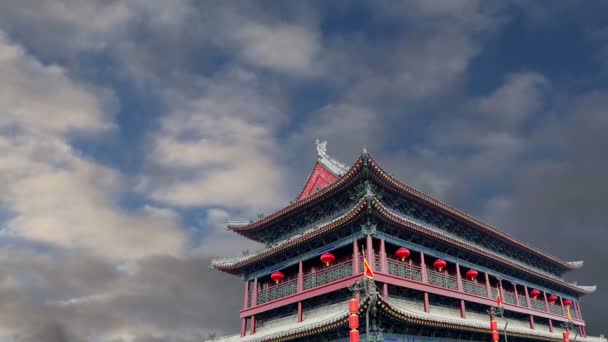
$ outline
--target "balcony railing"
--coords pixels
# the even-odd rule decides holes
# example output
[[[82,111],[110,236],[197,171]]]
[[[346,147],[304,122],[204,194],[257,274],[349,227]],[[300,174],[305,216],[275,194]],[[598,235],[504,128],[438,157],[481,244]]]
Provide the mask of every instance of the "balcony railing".
[[[297,279],[291,279],[293,280],[286,281],[279,284],[270,286],[266,289],[258,291],[257,304],[261,304],[283,297],[293,294],[297,293]]]
[[[577,310],[574,310],[571,306],[570,311],[571,315],[573,319],[577,319],[578,317],[576,311]]]
[[[428,283],[450,289],[457,290],[458,286],[457,278],[453,276],[440,272],[428,269],[427,272],[428,279]]]
[[[549,308],[551,313],[558,315],[562,315],[563,314],[561,305],[557,305],[552,303],[549,303]]]
[[[344,278],[352,275],[352,264],[351,259],[343,262],[327,267],[314,273],[310,273],[304,276],[303,282],[303,286],[304,290],[310,289],[319,286]]]
[[[506,291],[503,289],[502,293],[504,302],[512,305],[516,305],[515,294],[511,292],[507,291]]]
[[[463,285],[463,290],[468,293],[484,297],[488,296],[486,285],[463,279],[462,281]]]
[[[531,309],[532,308],[541,311],[546,311],[546,306],[545,302],[537,299],[530,298]]]
[[[352,260],[348,260],[323,268],[315,272],[303,275],[302,289],[306,290],[318,287],[353,275],[353,267]],[[272,285],[265,289],[257,291],[257,303],[253,303],[253,295],[254,289],[250,289],[250,294],[247,299],[247,307],[263,304],[273,300],[292,295],[298,292],[298,279],[292,279],[276,285]],[[423,269],[419,266],[393,259],[386,258],[386,273],[399,277],[423,283]],[[528,300],[531,308],[543,312],[547,312],[547,305],[544,300],[529,298],[524,294],[504,290],[500,293],[503,303],[528,307]],[[458,278],[454,276],[428,268],[426,272],[427,276],[427,283],[449,289],[458,291]],[[488,297],[488,288],[484,284],[462,278],[462,292],[486,298]],[[549,311],[553,315],[566,316],[562,309],[561,305],[548,303]],[[373,264],[375,271],[381,271],[381,255],[374,255]],[[490,287],[490,298],[495,299],[499,290],[495,287]],[[578,319],[576,312],[572,306],[570,311],[573,319]],[[361,256],[360,271],[364,271],[363,258]]]
[[[422,281],[421,269],[419,266],[411,265],[405,262],[401,262],[397,260],[387,259],[388,265],[388,273],[394,275],[405,278],[418,281]]]
[[[519,305],[525,307],[527,307],[527,300],[525,295],[519,294],[518,295]]]

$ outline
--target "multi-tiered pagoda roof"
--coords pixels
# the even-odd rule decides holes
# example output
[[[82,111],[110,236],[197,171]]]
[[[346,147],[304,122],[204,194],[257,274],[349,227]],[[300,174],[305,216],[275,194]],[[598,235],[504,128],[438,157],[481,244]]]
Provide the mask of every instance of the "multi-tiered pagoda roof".
[[[596,286],[583,286],[565,281],[564,274],[584,266],[582,261],[564,261],[396,180],[366,151],[350,166],[328,155],[325,142],[317,142],[317,161],[303,189],[295,201],[279,211],[255,221],[229,223],[228,229],[247,238],[264,244],[264,249],[252,254],[212,261],[212,267],[224,272],[241,276],[247,281],[244,308],[241,312],[244,327],[241,333],[241,341],[274,341],[298,339],[345,324],[348,314],[344,307],[330,306],[314,318],[302,321],[303,301],[308,301],[321,294],[342,289],[358,275],[360,266],[357,241],[367,238],[368,259],[374,259],[379,281],[384,282],[382,294],[374,302],[380,315],[391,321],[413,322],[418,325],[473,332],[487,330],[484,316],[475,311],[465,314],[465,302],[469,301],[474,308],[493,303],[492,296],[505,287],[508,308],[513,310],[513,315],[529,315],[529,327],[513,326],[508,330],[514,336],[539,340],[556,340],[553,324],[567,320],[563,302],[574,301],[577,323],[584,341],[594,340],[587,337],[578,304],[579,297],[596,291]],[[254,335],[256,316],[298,303],[298,322],[274,326]],[[322,270],[310,263],[322,253],[346,248],[351,257],[335,266],[336,270]],[[419,251],[418,266],[410,262],[408,266],[386,256],[389,243],[394,247],[406,246]],[[418,313],[410,302],[388,297],[404,286],[424,294],[424,310]],[[442,309],[442,303],[430,311],[429,295],[444,298],[460,298],[460,315]],[[424,253],[453,262],[452,271],[434,272],[426,266]],[[261,283],[274,271],[299,268],[285,284]],[[460,267],[481,271],[486,275],[483,282],[467,282],[460,273]],[[317,283],[316,279],[335,271],[340,271],[342,275]],[[534,330],[534,317],[547,324],[547,331]],[[558,293],[561,308],[548,299]],[[245,332],[248,318],[252,323],[252,334]],[[531,289],[543,294],[544,300],[537,300]],[[325,291],[316,287],[327,283]],[[379,250],[372,238],[372,234],[379,244]],[[352,253],[348,251],[348,243],[352,244]]]

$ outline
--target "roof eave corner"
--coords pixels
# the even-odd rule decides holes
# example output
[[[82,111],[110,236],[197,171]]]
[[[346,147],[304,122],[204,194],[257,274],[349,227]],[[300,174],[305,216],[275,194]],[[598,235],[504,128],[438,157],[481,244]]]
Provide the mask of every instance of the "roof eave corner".
[[[581,289],[587,293],[589,294],[593,293],[597,291],[597,285],[586,286],[582,285],[577,285],[577,287]]]
[[[582,260],[578,261],[570,261],[566,262],[570,267],[572,269],[579,269],[583,267],[584,265],[584,261]]]

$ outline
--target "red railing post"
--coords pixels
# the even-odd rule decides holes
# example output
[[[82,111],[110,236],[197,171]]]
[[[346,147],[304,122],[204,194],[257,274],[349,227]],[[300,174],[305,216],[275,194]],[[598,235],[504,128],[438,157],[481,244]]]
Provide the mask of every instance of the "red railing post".
[[[546,291],[543,291],[543,294],[545,303],[545,307],[547,312],[550,312],[549,305],[549,303],[547,297]]]
[[[519,302],[519,298],[516,284],[514,283],[512,283],[513,287],[514,296],[515,298],[515,302],[517,306],[520,306]]]

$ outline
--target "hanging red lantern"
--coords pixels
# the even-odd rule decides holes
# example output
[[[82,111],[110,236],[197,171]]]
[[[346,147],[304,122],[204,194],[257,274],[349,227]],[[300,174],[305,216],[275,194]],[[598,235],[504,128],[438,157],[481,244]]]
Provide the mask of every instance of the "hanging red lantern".
[[[571,300],[567,299],[563,301],[563,305],[567,307],[571,305],[572,305],[573,302]]]
[[[351,330],[350,333],[350,342],[360,342],[360,335],[358,330]]]
[[[401,247],[395,253],[397,257],[403,261],[411,255],[410,251],[407,248]]]
[[[554,295],[551,295],[547,298],[548,302],[553,303],[555,303],[558,299],[558,297]]]
[[[437,259],[434,263],[433,265],[437,270],[441,272],[447,265],[446,261],[441,259]]]
[[[354,314],[356,314],[359,310],[359,300],[355,298],[349,300],[349,313]]]
[[[358,329],[359,325],[359,316],[355,314],[353,314],[349,316],[349,327],[352,329]]]
[[[271,279],[276,282],[274,283],[277,284],[282,281],[285,277],[285,276],[282,272],[278,271],[271,274]]]
[[[568,330],[565,330],[563,333],[563,342],[570,342],[569,338],[569,334]]]
[[[335,260],[336,259],[334,255],[331,253],[323,253],[325,254],[321,255],[320,259],[326,266],[330,266]]]
[[[470,270],[466,272],[466,277],[472,281],[476,280],[476,279],[478,276],[478,272],[476,270],[470,269]]]
[[[529,293],[531,297],[535,299],[540,295],[540,291],[536,289],[534,289]]]

